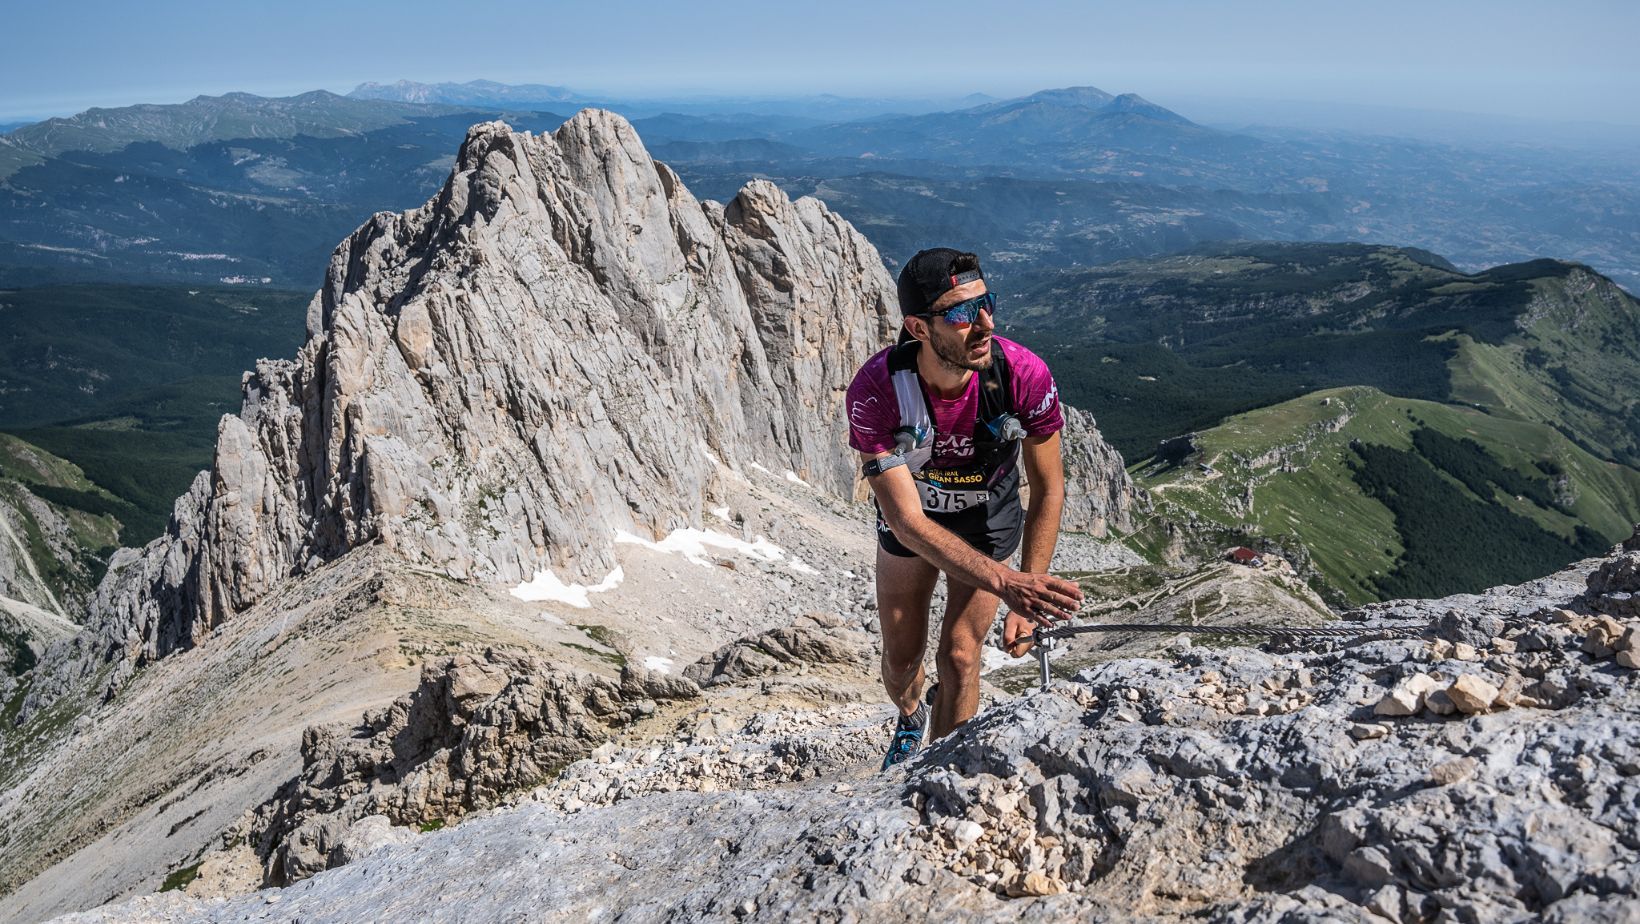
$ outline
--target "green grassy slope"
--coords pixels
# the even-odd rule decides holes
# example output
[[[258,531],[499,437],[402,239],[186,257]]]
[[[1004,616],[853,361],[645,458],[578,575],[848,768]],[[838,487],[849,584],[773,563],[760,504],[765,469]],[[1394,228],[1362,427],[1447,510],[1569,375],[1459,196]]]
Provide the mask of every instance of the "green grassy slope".
[[[1093,410],[1108,438],[1131,459],[1148,456],[1159,440],[1213,424],[1228,416],[1332,386],[1367,385],[1402,397],[1478,405],[1496,414],[1555,426],[1596,454],[1640,466],[1640,352],[1632,333],[1640,327],[1640,303],[1606,279],[1577,264],[1542,259],[1466,275],[1423,251],[1367,245],[1250,243],[1208,246],[1186,255],[1044,276],[1002,307],[1003,330],[1040,352],[1053,368],[1068,400]]]
[[[1481,406],[1495,414],[1551,424],[1596,454],[1637,466],[1640,462],[1640,302],[1597,274],[1578,267],[1560,279],[1530,279],[1531,300],[1520,316],[1518,333],[1497,344],[1459,335],[1451,365],[1452,399]]]
[[[1199,434],[1200,456],[1170,470],[1139,463],[1132,471],[1157,502],[1155,515],[1133,539],[1154,555],[1167,545],[1163,522],[1190,523],[1200,552],[1211,553],[1228,539],[1262,537],[1306,549],[1315,573],[1333,601],[1356,603],[1409,592],[1452,593],[1535,576],[1628,534],[1640,515],[1640,471],[1595,457],[1550,426],[1427,401],[1393,397],[1367,387],[1326,390],[1235,416]],[[1372,472],[1384,473],[1386,465],[1401,465],[1423,479],[1425,505],[1437,516],[1421,518],[1371,495]],[[1483,473],[1527,494],[1512,494],[1454,460],[1465,459],[1491,467]],[[1473,560],[1454,560],[1454,548],[1471,548]],[[1439,436],[1416,442],[1419,429]],[[1480,454],[1464,446],[1463,439],[1478,445]]]

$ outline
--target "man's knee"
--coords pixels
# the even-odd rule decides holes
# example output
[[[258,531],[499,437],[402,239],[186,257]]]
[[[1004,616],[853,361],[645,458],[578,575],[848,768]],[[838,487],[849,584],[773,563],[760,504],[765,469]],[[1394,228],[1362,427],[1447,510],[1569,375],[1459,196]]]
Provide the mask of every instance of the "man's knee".
[[[982,644],[954,643],[939,653],[939,659],[942,676],[966,678],[977,676],[982,662]]]
[[[886,673],[895,676],[904,676],[914,673],[922,663],[926,650],[925,646],[901,651],[890,651],[885,647],[882,657],[882,664]]]

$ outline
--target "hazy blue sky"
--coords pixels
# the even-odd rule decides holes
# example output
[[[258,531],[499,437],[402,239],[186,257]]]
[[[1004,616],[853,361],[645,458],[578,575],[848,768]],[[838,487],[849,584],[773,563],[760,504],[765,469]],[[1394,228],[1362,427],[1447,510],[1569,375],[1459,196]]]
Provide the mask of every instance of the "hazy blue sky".
[[[813,3],[603,0],[597,3],[337,0],[293,2],[60,0],[7,3],[0,15],[0,118],[69,113],[94,105],[169,102],[236,89],[276,96],[320,87],[344,93],[363,80],[489,80],[562,84],[583,90],[654,94],[682,92],[1011,95],[1051,86],[1087,84],[1155,99],[1217,97],[1328,101],[1640,124],[1640,0],[1353,0],[1141,0],[1120,3],[1059,0]]]

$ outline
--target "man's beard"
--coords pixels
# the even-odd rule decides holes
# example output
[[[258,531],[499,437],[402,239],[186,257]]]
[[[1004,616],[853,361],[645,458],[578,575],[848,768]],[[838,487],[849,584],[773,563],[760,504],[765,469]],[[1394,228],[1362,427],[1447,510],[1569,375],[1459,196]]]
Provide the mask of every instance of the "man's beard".
[[[968,371],[983,371],[992,365],[996,348],[994,339],[989,332],[982,334],[971,333],[953,341],[948,341],[931,332],[929,342],[937,359],[943,367],[953,372]],[[982,360],[969,360],[967,354],[971,347],[976,345],[982,340],[990,340],[990,348]]]

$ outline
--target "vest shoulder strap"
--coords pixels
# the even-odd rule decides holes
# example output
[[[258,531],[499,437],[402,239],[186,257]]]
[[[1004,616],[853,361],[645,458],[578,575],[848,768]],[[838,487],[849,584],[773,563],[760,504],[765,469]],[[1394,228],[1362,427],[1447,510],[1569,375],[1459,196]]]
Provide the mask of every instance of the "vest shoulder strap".
[[[1006,353],[998,346],[994,346],[992,364],[980,373],[980,395],[979,412],[983,420],[991,420],[1004,414],[1017,414],[1018,410],[1013,405],[1010,371]],[[894,347],[888,356],[887,369],[891,376],[904,371],[915,375],[917,371],[917,360],[921,346],[919,341],[912,340]]]
[[[892,348],[887,359],[887,369],[890,374],[903,371],[915,372],[917,367],[917,359],[921,345],[920,341],[914,340],[899,344]]]
[[[901,424],[896,432],[911,435],[913,445],[926,445],[926,440],[932,436],[932,410],[917,371],[917,361],[922,343],[912,340],[894,347],[888,355],[887,368],[894,386]],[[977,444],[1012,444],[1012,440],[1001,438],[1001,422],[1007,417],[1016,416],[1009,364],[1005,351],[993,341],[993,363],[979,374],[979,389],[973,438]]]
[[[1006,353],[993,338],[992,345],[992,364],[981,373],[977,423],[988,424],[1005,415],[1018,414],[1018,410],[1014,407],[1009,366]]]

